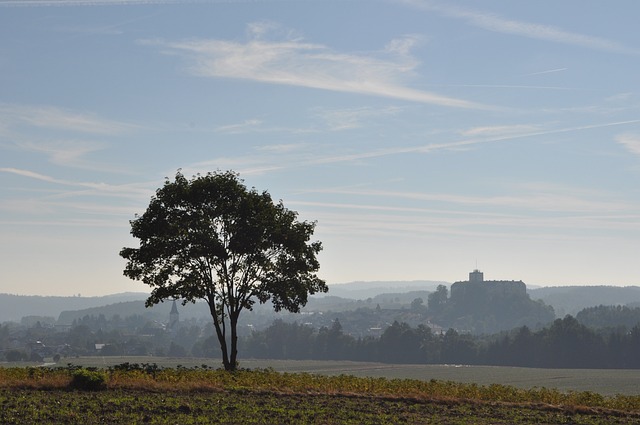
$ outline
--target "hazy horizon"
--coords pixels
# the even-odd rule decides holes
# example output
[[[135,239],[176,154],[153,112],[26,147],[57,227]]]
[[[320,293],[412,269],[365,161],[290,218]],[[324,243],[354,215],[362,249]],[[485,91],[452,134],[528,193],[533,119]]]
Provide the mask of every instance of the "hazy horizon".
[[[186,176],[233,168],[250,187],[265,190],[304,220],[318,221],[314,238],[323,242],[320,274],[330,285],[355,281],[464,280],[475,265],[491,280],[521,280],[533,286],[607,285],[624,286],[640,285],[637,263],[640,241],[640,85],[636,72],[640,64],[640,46],[636,34],[640,2],[625,0],[611,4],[578,1],[494,2],[405,0],[284,2],[280,1],[76,0],[0,1],[0,256],[0,293],[98,295],[144,291],[148,288],[121,275],[126,262],[117,255],[121,248],[137,244],[129,235],[129,221],[145,210],[154,191],[181,169]]]
[[[353,281],[347,282],[329,283],[329,292],[315,295],[321,296],[334,295],[330,292],[332,287],[344,287],[361,284],[374,285],[378,284],[382,285],[397,284],[402,284],[395,288],[392,286],[386,286],[383,288],[402,290],[420,288],[419,282],[426,282],[434,284],[439,283],[445,284],[445,286],[449,286],[457,281],[438,281],[418,279],[409,281]],[[92,298],[97,298],[131,294],[149,294],[151,289],[141,284],[137,291],[134,287],[129,291],[92,294],[77,293],[73,294],[18,293],[6,292],[0,291],[0,295],[21,296],[75,298],[73,297]],[[603,284],[581,285],[583,284],[551,285],[541,286],[524,282],[528,290],[551,288],[593,287],[609,287],[618,288],[635,287],[640,288],[640,285],[625,285]],[[467,279],[459,279],[459,281],[463,281]],[[357,289],[351,289],[351,291],[357,291]],[[514,280],[512,279],[503,279],[506,280]]]

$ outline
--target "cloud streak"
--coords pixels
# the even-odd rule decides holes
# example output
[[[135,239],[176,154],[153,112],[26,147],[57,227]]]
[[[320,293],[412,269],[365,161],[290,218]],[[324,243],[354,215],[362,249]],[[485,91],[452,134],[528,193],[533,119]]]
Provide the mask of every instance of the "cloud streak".
[[[414,37],[408,37],[412,40],[395,40],[388,44],[385,50],[369,56],[336,52],[323,45],[308,43],[299,40],[269,41],[262,39],[253,39],[244,43],[224,40],[190,40],[171,42],[156,40],[142,40],[143,44],[160,46],[166,53],[186,55],[193,61],[190,70],[194,75],[212,78],[231,78],[273,84],[293,86],[382,97],[454,108],[475,109],[497,109],[491,106],[411,88],[405,83],[418,64],[407,52],[414,43]]]
[[[370,190],[329,189],[315,191],[321,193],[369,197],[396,198],[433,203],[460,205],[471,207],[480,206],[498,208],[501,212],[508,208],[526,211],[586,213],[594,213],[631,212],[636,210],[636,206],[622,202],[613,202],[609,199],[603,200],[594,200],[571,195],[569,190],[550,192],[528,191],[524,194],[503,196],[474,196],[437,193],[425,193]]]
[[[623,134],[616,137],[616,141],[621,145],[628,151],[636,155],[640,155],[640,135],[634,134]]]
[[[523,125],[478,127],[466,131],[467,138],[456,141],[432,143],[415,146],[406,146],[332,155],[322,155],[317,152],[293,150],[293,155],[264,155],[268,152],[263,151],[260,155],[236,157],[222,157],[197,163],[188,168],[194,172],[198,172],[211,167],[236,170],[244,175],[256,175],[289,169],[321,165],[351,162],[356,163],[362,161],[395,155],[424,154],[447,150],[465,149],[476,145],[505,142],[521,139],[582,131],[640,123],[640,119],[607,123],[551,129],[545,129],[534,126]]]
[[[238,124],[232,124],[219,126],[214,130],[217,132],[231,134],[237,134],[255,131],[259,129],[263,122],[262,120],[254,119],[250,119]]]
[[[135,184],[119,185],[113,185],[105,183],[85,182],[77,182],[53,177],[29,170],[9,167],[0,167],[0,173],[7,173],[58,185],[87,189],[93,193],[108,194],[119,197],[138,199],[142,196],[148,197],[154,192],[143,188]],[[88,192],[76,193],[74,195],[81,194],[86,195]],[[68,196],[68,194],[61,196]]]
[[[541,71],[525,74],[521,75],[524,77],[529,76],[534,76],[548,74],[562,72],[568,70],[568,68],[563,68],[551,69],[549,70]]]
[[[126,134],[140,127],[130,124],[103,118],[94,114],[82,113],[63,108],[45,105],[21,105],[0,103],[0,134],[2,138],[0,142],[0,148],[5,148],[46,155],[50,162],[57,165],[101,171],[121,173],[125,171],[120,167],[106,165],[86,160],[86,156],[109,147],[108,143],[91,140],[96,137],[104,138]]]
[[[60,130],[94,134],[103,134],[108,135],[119,134],[135,128],[133,125],[111,120],[104,119],[90,114],[80,113],[62,108],[50,106],[41,106],[19,105],[0,103],[0,125],[7,128],[24,125],[48,129]]]
[[[405,237],[421,237],[425,235],[462,236],[515,239],[521,238],[555,240],[561,239],[593,240],[593,235],[586,236],[583,231],[602,231],[602,238],[610,237],[612,232],[621,232],[626,233],[639,231],[638,215],[626,212],[594,214],[587,212],[564,211],[560,217],[557,213],[547,214],[525,209],[519,212],[506,213],[501,206],[486,212],[460,205],[447,209],[393,206],[362,203],[350,203],[286,200],[287,204],[303,210],[312,215],[319,221],[323,232],[341,235],[360,235],[368,237],[376,235],[396,236],[401,233]],[[380,197],[387,197],[383,192]],[[357,195],[351,194],[350,199]]]
[[[423,10],[436,12],[448,17],[463,20],[472,25],[489,31],[564,44],[573,45],[595,50],[634,55],[640,54],[639,50],[608,39],[566,31],[552,26],[515,20],[502,17],[496,14],[481,12],[476,10],[453,6],[448,3],[441,3],[437,1],[423,0],[397,0],[397,2]]]
[[[398,107],[377,108],[365,107],[360,108],[336,109],[318,111],[317,115],[325,121],[329,130],[334,131],[350,130],[363,127],[366,122],[369,126],[371,121],[378,120],[383,117],[397,115],[402,109]]]

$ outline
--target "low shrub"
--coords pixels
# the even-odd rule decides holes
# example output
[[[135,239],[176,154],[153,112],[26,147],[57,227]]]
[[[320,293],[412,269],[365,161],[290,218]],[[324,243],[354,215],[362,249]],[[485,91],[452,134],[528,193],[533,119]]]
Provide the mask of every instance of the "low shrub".
[[[72,372],[72,379],[69,386],[74,389],[88,391],[96,391],[106,389],[106,375],[102,372],[97,370],[81,369],[77,369]]]

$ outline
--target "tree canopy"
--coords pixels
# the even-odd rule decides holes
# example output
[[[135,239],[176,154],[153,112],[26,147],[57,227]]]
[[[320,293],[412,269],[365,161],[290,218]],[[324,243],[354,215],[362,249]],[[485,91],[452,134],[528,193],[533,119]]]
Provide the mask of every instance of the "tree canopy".
[[[151,306],[167,299],[182,299],[184,303],[202,299],[208,303],[221,350],[225,369],[235,370],[237,362],[237,322],[242,309],[251,309],[256,302],[264,303],[270,300],[275,310],[297,312],[306,304],[309,294],[327,291],[327,286],[315,273],[320,269],[316,255],[323,249],[320,241],[311,241],[316,222],[298,221],[296,212],[286,209],[281,201],[274,204],[269,193],[247,188],[236,173],[228,171],[196,176],[189,180],[178,171],[174,181],[166,180],[164,186],[157,190],[145,213],[131,221],[131,234],[139,240],[139,248],[123,248],[119,254],[128,261],[124,273],[129,278],[141,281],[151,287],[152,291],[145,305]]]

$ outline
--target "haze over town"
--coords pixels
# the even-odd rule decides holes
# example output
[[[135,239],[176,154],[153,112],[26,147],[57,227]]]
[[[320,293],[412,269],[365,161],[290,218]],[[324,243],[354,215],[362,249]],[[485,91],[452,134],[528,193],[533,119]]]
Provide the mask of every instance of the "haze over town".
[[[320,275],[330,284],[353,281],[462,280],[477,266],[491,279],[517,279],[530,285],[639,285],[637,259],[640,248],[640,93],[637,23],[640,3],[630,0],[610,4],[578,1],[494,2],[398,0],[374,1],[284,1],[0,0],[0,293],[53,295],[94,295],[146,290],[146,286],[123,277],[119,249],[136,243],[129,235],[129,220],[144,211],[155,190],[180,169],[186,175],[233,168],[249,185],[268,192],[306,220],[317,220],[315,238],[323,242]]]

